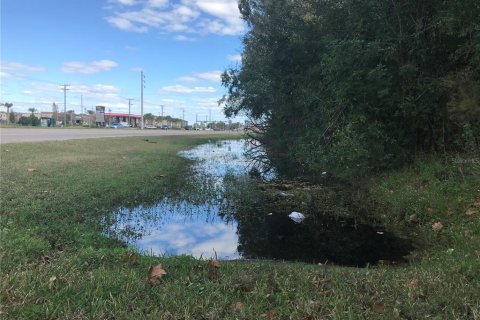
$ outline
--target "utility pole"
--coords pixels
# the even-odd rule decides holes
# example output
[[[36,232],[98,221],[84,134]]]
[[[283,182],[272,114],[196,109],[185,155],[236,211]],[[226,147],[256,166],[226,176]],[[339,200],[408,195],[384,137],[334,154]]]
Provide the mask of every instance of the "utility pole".
[[[81,112],[79,113],[84,113],[85,111],[83,107],[83,96],[81,93]]]
[[[211,110],[209,110],[209,122],[211,122],[212,121],[211,116]]]
[[[141,128],[143,131],[144,127],[144,118],[143,101],[143,92],[145,80],[144,80],[145,78],[142,70],[141,72]]]
[[[185,114],[185,109],[184,108],[180,109],[182,110],[182,126],[186,125],[185,124],[184,116]]]
[[[64,125],[66,128],[67,124],[66,109],[66,92],[71,89],[66,88],[70,86],[71,85],[65,84],[63,84],[62,87],[63,87],[62,89],[64,92]]]
[[[131,101],[135,99],[129,98],[128,99],[129,105],[128,114],[129,112],[128,121],[129,125],[131,125],[130,121],[131,111]]]

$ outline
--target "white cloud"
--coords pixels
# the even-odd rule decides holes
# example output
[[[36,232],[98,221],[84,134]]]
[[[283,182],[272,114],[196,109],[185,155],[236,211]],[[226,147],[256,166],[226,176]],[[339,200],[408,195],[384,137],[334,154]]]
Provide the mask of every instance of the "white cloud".
[[[184,35],[178,35],[173,38],[178,41],[192,42],[196,41],[196,39],[191,37],[188,37]]]
[[[213,82],[220,82],[221,80],[221,76],[222,72],[217,70],[213,71],[207,72],[197,74],[196,76],[201,79]]]
[[[28,65],[18,62],[10,62],[2,61],[0,64],[1,71],[8,74],[9,73],[4,71],[18,72],[37,73],[39,73],[47,71],[45,67],[41,66],[32,66]]]
[[[187,34],[207,34],[211,33],[223,35],[237,35],[243,33],[245,29],[244,23],[240,16],[237,0],[181,0],[180,3],[173,4],[169,4],[167,0],[151,0],[142,2],[138,2],[142,7],[135,6],[134,11],[130,6],[125,9],[125,4],[135,3],[130,0],[120,0],[126,2],[111,8],[114,12],[109,16],[105,18],[110,24],[122,30],[137,32],[145,32],[151,29],[177,33],[176,40],[183,41],[187,41],[191,39]]]
[[[65,62],[62,66],[62,71],[68,73],[78,73],[89,74],[96,73],[102,71],[108,71],[118,66],[118,64],[114,61],[104,59],[99,61],[85,62],[75,61]]]
[[[13,76],[9,73],[2,71],[0,71],[0,77],[9,78]]]
[[[181,85],[175,85],[171,86],[167,86],[162,88],[161,91],[164,93],[181,93],[185,94],[198,93],[212,93],[216,92],[215,88],[211,87],[188,87]]]
[[[135,4],[136,2],[136,0],[115,0],[122,5],[131,6]]]
[[[183,82],[197,82],[202,80],[219,83],[221,81],[221,77],[222,71],[216,70],[212,71],[211,71],[200,73],[195,74],[187,76],[183,76],[176,79]]]
[[[151,7],[157,7],[161,8],[166,6],[167,4],[168,6],[168,0],[149,0],[148,3]]]
[[[126,18],[115,16],[117,17],[110,17],[106,18],[109,23],[122,30],[130,31],[135,32],[145,32],[149,29],[148,28],[144,26],[138,26],[134,25],[131,21]]]
[[[228,60],[235,62],[241,62],[242,60],[242,56],[239,54],[235,55],[230,55],[228,56]]]

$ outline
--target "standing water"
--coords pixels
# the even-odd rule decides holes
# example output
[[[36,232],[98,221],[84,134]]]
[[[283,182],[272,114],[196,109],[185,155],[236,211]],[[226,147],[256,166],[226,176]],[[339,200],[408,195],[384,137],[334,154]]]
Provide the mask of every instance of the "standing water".
[[[292,194],[284,191],[264,192],[265,180],[270,181],[274,176],[265,177],[261,180],[249,176],[250,162],[246,155],[248,144],[245,140],[228,140],[201,145],[186,152],[180,152],[180,156],[193,160],[191,183],[195,186],[191,191],[182,193],[181,199],[165,197],[159,202],[151,206],[139,206],[133,209],[119,208],[113,215],[113,223],[107,232],[136,247],[141,251],[157,255],[174,255],[185,254],[200,258],[236,259],[243,258],[262,258],[312,262],[330,262],[346,265],[363,266],[369,263],[376,263],[380,260],[399,261],[412,249],[410,242],[389,233],[384,229],[365,224],[358,224],[354,219],[340,218],[318,211],[317,205],[305,209],[305,217],[301,221],[290,218],[291,211],[290,204]]]

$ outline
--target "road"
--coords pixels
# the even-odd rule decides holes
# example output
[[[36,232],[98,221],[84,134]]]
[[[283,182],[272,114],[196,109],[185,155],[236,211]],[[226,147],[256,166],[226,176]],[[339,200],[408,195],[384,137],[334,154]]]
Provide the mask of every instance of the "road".
[[[116,137],[139,136],[163,136],[186,135],[194,135],[207,134],[212,135],[226,133],[221,131],[204,131],[182,130],[171,130],[149,129],[142,130],[138,129],[115,129],[107,128],[95,129],[55,128],[0,128],[0,144],[17,143],[26,143],[35,142],[54,141],[80,139]]]

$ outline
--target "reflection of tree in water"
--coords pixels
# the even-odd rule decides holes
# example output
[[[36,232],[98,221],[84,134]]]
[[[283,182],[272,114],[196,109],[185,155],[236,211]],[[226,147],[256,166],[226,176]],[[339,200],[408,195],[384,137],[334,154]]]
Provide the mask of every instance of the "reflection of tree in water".
[[[383,231],[381,232],[375,227],[364,224],[355,224],[354,219],[338,218],[311,211],[307,218],[301,223],[295,223],[288,216],[289,210],[288,205],[280,207],[273,198],[257,193],[254,197],[250,192],[250,198],[240,200],[235,215],[238,224],[239,252],[246,258],[261,258],[324,263],[328,261],[335,264],[355,266],[364,266],[369,263],[373,264],[381,260],[394,261],[399,262],[412,248],[410,242]]]

